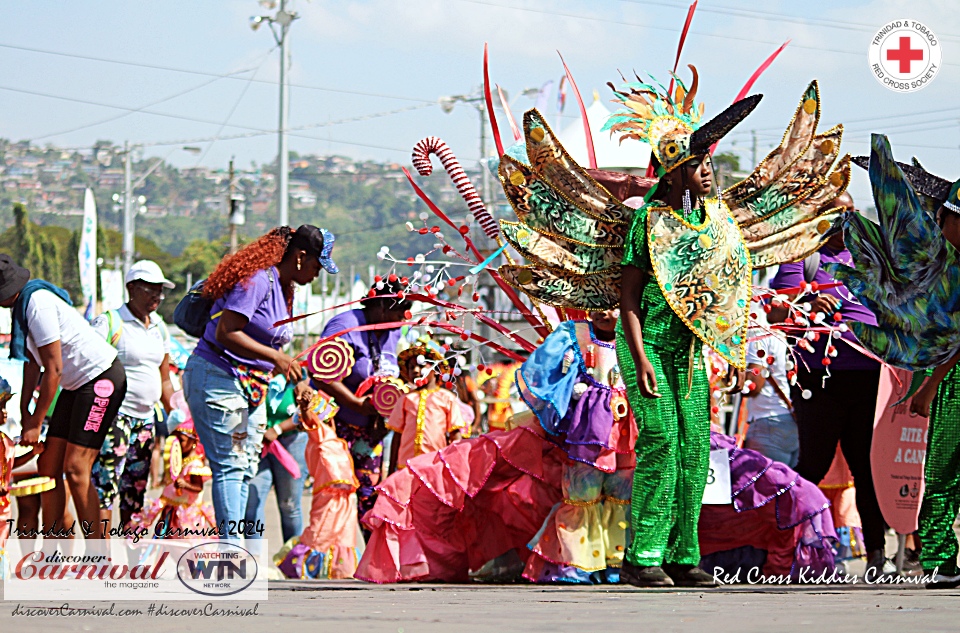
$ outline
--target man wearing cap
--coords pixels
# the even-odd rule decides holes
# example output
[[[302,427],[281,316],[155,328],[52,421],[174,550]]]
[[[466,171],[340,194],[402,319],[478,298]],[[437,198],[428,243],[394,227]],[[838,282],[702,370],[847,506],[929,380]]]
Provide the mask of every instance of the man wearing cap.
[[[110,521],[115,501],[120,499],[120,525],[126,526],[132,515],[142,509],[152,452],[157,403],[161,402],[167,411],[171,410],[170,400],[173,390],[169,369],[170,336],[165,324],[156,311],[164,297],[164,289],[172,289],[175,285],[165,278],[159,266],[154,261],[142,260],[132,265],[125,278],[129,301],[118,309],[109,311],[96,318],[92,324],[97,333],[116,349],[127,376],[127,392],[115,421],[108,432],[93,468],[93,479],[99,497],[102,520]]]
[[[126,393],[126,374],[115,349],[98,336],[71,303],[69,296],[64,290],[43,280],[30,280],[30,271],[16,264],[9,255],[0,254],[0,306],[12,309],[10,357],[24,361],[21,407],[22,432],[20,443],[29,446],[40,445],[41,424],[60,387],[61,391],[51,416],[43,451],[38,460],[39,475],[53,478],[57,486],[41,495],[44,529],[62,529],[67,526],[54,525],[64,514],[66,499],[63,480],[69,485],[79,521],[97,531],[100,526],[99,500],[91,479],[91,470]],[[32,409],[33,391],[39,384],[39,393]],[[98,531],[89,536],[97,538]]]

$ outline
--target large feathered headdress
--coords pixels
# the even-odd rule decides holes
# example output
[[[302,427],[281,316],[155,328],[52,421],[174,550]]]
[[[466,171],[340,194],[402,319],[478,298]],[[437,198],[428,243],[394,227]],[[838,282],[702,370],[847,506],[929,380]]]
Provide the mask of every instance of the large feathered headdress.
[[[650,82],[644,82],[637,77],[637,82],[625,82],[619,90],[611,84],[617,102],[626,107],[613,113],[602,129],[619,135],[621,143],[625,138],[647,142],[659,164],[659,177],[692,158],[707,154],[710,147],[730,131],[757,106],[763,95],[754,95],[738,101],[706,123],[701,122],[704,106],[695,102],[698,85],[698,75],[695,67],[689,64],[693,77],[689,88],[674,74],[676,85],[673,95],[651,76]]]

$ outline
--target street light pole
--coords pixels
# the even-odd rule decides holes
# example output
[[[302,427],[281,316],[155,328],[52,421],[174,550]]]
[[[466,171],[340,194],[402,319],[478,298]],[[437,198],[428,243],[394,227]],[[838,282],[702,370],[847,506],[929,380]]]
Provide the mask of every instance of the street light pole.
[[[132,266],[135,246],[134,237],[135,233],[133,207],[132,162],[132,152],[128,141],[124,143],[124,183],[122,235],[123,272],[125,276]]]
[[[287,43],[287,35],[292,19],[277,19],[280,26],[279,44],[280,48],[280,63],[279,132],[278,165],[278,196],[279,226],[287,226],[289,222],[289,212],[288,208],[289,196],[289,154],[286,129],[287,129],[288,101],[288,83],[287,72],[289,61],[289,49]],[[280,0],[280,6],[277,16],[288,16],[285,10],[285,0]]]
[[[294,12],[286,10],[288,0],[279,0],[279,7],[275,16],[255,16],[251,18],[250,26],[256,32],[264,22],[268,24],[280,51],[280,87],[279,110],[277,193],[279,226],[289,225],[289,153],[287,141],[287,122],[289,106],[289,94],[288,73],[290,62],[290,55],[287,40],[290,24],[300,16]],[[261,0],[261,4],[272,10],[276,5],[275,0]]]
[[[486,139],[487,135],[487,114],[485,102],[476,104],[480,119],[480,160],[481,182],[482,198],[487,211],[496,217],[493,206],[493,198],[491,188],[491,175],[486,163],[487,155],[487,143]]]

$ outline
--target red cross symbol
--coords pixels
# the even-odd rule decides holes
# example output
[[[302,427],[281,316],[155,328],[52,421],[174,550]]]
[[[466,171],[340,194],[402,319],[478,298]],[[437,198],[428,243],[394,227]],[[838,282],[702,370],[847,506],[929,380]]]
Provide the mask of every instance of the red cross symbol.
[[[922,61],[924,57],[924,53],[923,49],[912,49],[910,46],[911,37],[902,35],[899,39],[899,49],[887,49],[887,61],[899,61],[899,73],[909,75],[912,61]]]

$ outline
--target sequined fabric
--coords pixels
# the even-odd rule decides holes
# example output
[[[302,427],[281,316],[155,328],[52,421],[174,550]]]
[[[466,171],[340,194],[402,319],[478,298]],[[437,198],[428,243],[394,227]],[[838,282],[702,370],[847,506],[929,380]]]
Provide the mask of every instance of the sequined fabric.
[[[638,392],[636,369],[622,331],[618,325],[617,348],[619,360],[631,407],[639,427],[631,507],[632,543],[627,549],[626,560],[636,566],[654,566],[669,563],[697,565],[700,560],[697,528],[709,461],[710,439],[709,414],[709,387],[699,341],[693,348],[693,375],[690,381],[690,358],[687,353],[669,352],[647,343],[645,347],[646,355],[655,370],[660,398],[646,399]],[[662,341],[668,335],[662,321],[642,323],[645,341]],[[672,346],[689,349],[693,333],[687,333],[686,340],[668,341]]]
[[[949,575],[957,574],[958,541],[953,529],[953,523],[960,510],[960,409],[960,366],[955,366],[942,382],[931,408],[925,466],[925,489],[919,519],[919,531],[923,547],[919,556],[924,571],[931,571],[938,566],[940,574]]]

